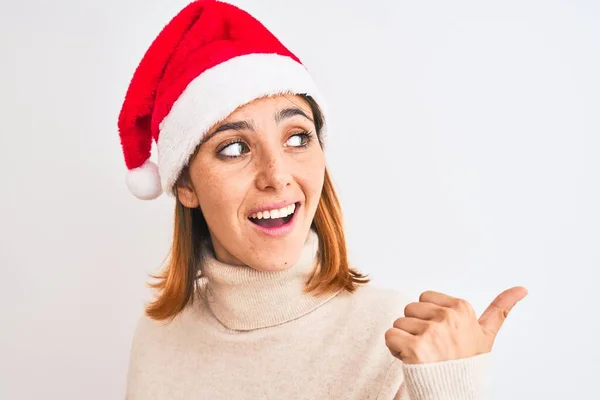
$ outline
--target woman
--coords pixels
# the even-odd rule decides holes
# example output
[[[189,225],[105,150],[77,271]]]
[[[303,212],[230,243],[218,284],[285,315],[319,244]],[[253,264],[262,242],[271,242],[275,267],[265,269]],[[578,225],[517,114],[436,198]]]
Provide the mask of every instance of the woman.
[[[301,62],[255,19],[234,6],[216,1],[196,1],[185,8],[159,33],[134,74],[118,121],[128,174],[127,183],[133,194],[142,199],[155,199],[163,190],[175,198],[175,229],[170,260],[155,286],[157,294],[135,332],[128,377],[127,399],[142,399],[477,399],[484,398],[485,369],[495,336],[510,308],[527,293],[524,288],[514,288],[501,294],[478,321],[468,303],[437,292],[424,292],[416,303],[395,292],[371,287],[363,274],[349,267],[338,200],[327,172],[323,150],[326,133],[326,112],[321,94]],[[149,161],[152,138],[158,143],[158,166]]]

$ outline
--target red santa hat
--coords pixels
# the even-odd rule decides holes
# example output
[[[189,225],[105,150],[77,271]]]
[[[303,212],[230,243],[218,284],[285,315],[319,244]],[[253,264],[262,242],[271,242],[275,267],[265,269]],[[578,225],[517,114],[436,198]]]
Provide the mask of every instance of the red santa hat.
[[[118,126],[125,162],[128,169],[126,182],[130,191],[139,199],[154,199],[164,191],[171,195],[173,186],[190,157],[209,129],[241,106],[261,97],[286,93],[310,95],[323,108],[323,100],[311,76],[298,58],[293,54],[265,27],[249,14],[232,5],[212,0],[199,0],[188,5],[166,25],[150,46],[136,70],[129,86],[119,117]],[[157,143],[158,165],[149,160],[153,139]]]

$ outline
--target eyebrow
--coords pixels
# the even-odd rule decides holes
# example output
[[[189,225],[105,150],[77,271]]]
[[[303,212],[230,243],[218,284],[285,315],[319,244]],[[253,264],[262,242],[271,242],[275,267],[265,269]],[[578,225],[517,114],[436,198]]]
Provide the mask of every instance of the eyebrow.
[[[236,131],[249,130],[254,131],[255,129],[252,123],[252,122],[247,121],[243,120],[245,121],[238,121],[225,123],[219,126],[214,132],[215,134],[223,131],[230,130],[238,130]]]
[[[257,131],[251,121],[242,120],[244,121],[227,122],[221,125],[211,133],[205,136],[201,143],[203,143],[211,139],[211,138],[219,133],[229,130],[242,131],[246,130],[253,131]],[[275,120],[277,124],[278,124],[285,119],[291,118],[295,116],[301,116],[309,120],[314,123],[313,119],[308,116],[304,111],[299,108],[287,108],[281,110],[275,114]]]
[[[287,108],[281,110],[275,114],[275,120],[278,125],[282,120],[293,117],[294,116],[301,116],[309,120],[314,123],[313,119],[308,116],[304,111],[299,108]]]
[[[203,143],[209,140],[218,133],[229,130],[243,131],[246,130],[255,131],[254,125],[249,121],[242,121],[228,122],[221,125],[215,130],[211,133],[206,136],[202,141]]]

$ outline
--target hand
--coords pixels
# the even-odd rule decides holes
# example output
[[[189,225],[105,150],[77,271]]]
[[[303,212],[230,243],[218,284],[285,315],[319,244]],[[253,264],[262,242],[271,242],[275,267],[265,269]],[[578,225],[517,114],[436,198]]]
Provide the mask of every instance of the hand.
[[[428,363],[464,358],[473,356],[491,351],[495,339],[504,321],[515,304],[524,298],[528,293],[525,287],[513,287],[498,295],[478,320],[472,307],[467,301],[449,296],[439,292],[429,291],[422,293],[418,302],[408,304],[404,309],[405,316],[397,319],[385,335],[386,344],[392,354],[407,364]]]

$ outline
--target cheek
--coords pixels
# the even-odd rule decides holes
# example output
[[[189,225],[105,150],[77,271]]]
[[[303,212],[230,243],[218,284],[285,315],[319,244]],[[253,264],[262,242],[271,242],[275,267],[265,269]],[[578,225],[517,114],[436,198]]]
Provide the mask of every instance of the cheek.
[[[235,216],[244,197],[244,193],[245,183],[240,180],[240,174],[228,174],[220,169],[200,166],[197,170],[196,176],[194,180],[194,184],[201,208],[208,222],[228,219]]]
[[[313,207],[317,206],[322,190],[324,181],[325,165],[323,156],[314,158],[310,163],[306,163],[301,170],[302,171],[299,177],[299,180],[305,194]]]

